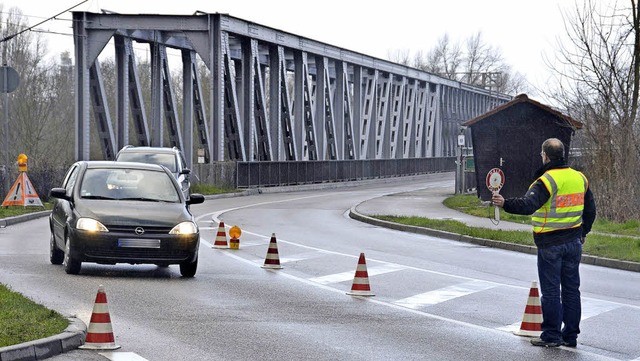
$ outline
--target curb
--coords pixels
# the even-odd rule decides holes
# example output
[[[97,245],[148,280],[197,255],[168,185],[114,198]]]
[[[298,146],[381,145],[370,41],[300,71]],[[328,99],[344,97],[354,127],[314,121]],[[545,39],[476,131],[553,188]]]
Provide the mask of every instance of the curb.
[[[49,210],[44,211],[34,212],[21,215],[4,218],[0,218],[0,228],[4,228],[8,226],[27,221],[47,216],[52,212]]]
[[[60,334],[32,341],[0,348],[0,361],[17,361],[40,360],[64,353],[77,348],[84,343],[87,327],[81,320],[75,317],[68,317],[70,325]]]
[[[391,229],[408,232],[470,243],[488,247],[498,248],[513,251],[531,254],[537,254],[537,248],[534,246],[515,244],[499,241],[479,238],[462,235],[454,233],[427,228],[401,224],[382,220],[367,216],[357,212],[356,205],[351,208],[349,212],[349,217],[355,220],[374,225]],[[582,255],[581,263],[610,268],[635,272],[640,272],[640,263],[606,258],[588,255]]]

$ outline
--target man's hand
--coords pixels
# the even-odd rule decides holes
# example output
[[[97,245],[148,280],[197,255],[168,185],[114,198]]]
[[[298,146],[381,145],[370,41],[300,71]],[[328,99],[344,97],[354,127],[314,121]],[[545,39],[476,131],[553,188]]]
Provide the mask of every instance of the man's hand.
[[[586,240],[586,236],[582,236],[580,242],[581,240],[581,244],[584,244]]]
[[[499,193],[495,192],[492,196],[492,204],[495,206],[502,208],[504,205],[504,199]]]

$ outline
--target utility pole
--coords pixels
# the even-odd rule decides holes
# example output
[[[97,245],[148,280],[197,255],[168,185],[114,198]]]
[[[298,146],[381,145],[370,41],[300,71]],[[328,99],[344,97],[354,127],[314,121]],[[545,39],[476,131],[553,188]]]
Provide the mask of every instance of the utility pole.
[[[9,93],[17,89],[19,82],[19,76],[17,72],[14,68],[7,66],[7,50],[6,41],[2,42],[3,48],[3,54],[2,61],[3,65],[0,69],[0,90],[3,94],[3,112],[4,116],[3,139],[4,148],[3,161],[3,168],[1,174],[3,175],[4,183],[3,187],[4,191],[3,194],[8,193],[10,185],[9,180],[10,163],[9,144]]]
[[[8,193],[10,185],[9,180],[9,135],[8,112],[8,93],[4,91],[3,104],[4,115],[3,130],[3,141],[2,139],[3,146],[2,169],[0,169],[0,175],[2,175],[3,181],[2,196]],[[6,42],[3,42],[3,57],[2,55],[3,70],[6,65],[7,53],[7,49]],[[8,77],[4,76],[2,82],[2,90],[7,89],[7,78]]]

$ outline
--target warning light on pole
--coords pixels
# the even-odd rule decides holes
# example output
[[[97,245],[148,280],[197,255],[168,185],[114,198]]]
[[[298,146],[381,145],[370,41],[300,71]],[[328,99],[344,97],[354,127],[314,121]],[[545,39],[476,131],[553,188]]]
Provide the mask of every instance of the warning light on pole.
[[[19,170],[19,172],[26,172],[27,170],[27,163],[28,157],[24,154],[21,153],[18,157],[17,159]]]
[[[230,239],[229,244],[229,248],[232,249],[239,249],[239,245],[240,243],[239,238],[241,234],[241,230],[237,225],[236,227],[235,225],[230,228],[229,233]]]

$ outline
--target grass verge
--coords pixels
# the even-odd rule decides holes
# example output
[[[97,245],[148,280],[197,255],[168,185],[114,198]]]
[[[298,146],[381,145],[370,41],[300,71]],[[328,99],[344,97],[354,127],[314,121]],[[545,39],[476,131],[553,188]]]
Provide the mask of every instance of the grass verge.
[[[0,347],[4,347],[55,335],[60,333],[66,329],[69,324],[68,320],[58,313],[38,304],[16,292],[11,291],[0,283]]]
[[[595,256],[636,262],[640,262],[640,239],[635,237],[640,237],[640,229],[638,221],[631,221],[621,224],[600,220],[596,220],[583,248],[583,253]],[[453,220],[439,220],[417,217],[405,217],[385,215],[379,215],[375,218],[397,223],[445,231],[474,237],[527,245],[534,245],[532,233],[527,231],[507,231],[485,228],[470,227],[461,222]],[[448,198],[443,202],[446,206],[464,213],[480,217],[489,217],[493,212],[493,207],[487,204],[483,204],[475,195],[457,195]],[[511,215],[501,210],[500,219],[504,221],[523,223],[529,223],[531,219],[527,216]]]
[[[193,184],[189,190],[193,193],[199,193],[205,195],[214,195],[218,194],[231,193],[240,192],[242,191],[234,188],[219,187],[215,186],[206,184]]]
[[[52,209],[52,203],[48,202],[43,202],[44,207],[36,206],[30,206],[26,207],[22,206],[16,206],[0,207],[0,218],[5,218],[10,217],[17,216],[30,213],[43,211]]]

